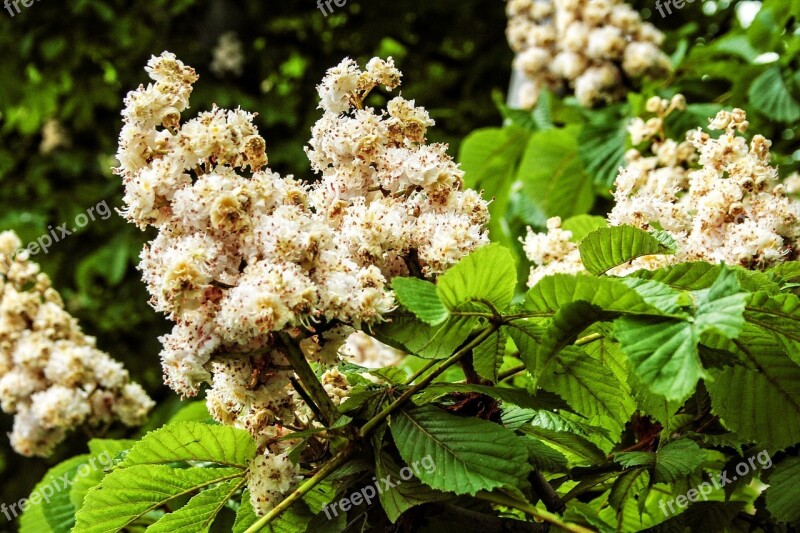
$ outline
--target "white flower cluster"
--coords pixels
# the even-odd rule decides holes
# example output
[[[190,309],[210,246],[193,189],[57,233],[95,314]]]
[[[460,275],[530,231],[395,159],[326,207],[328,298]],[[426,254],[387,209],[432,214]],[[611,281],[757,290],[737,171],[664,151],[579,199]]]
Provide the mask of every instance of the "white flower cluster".
[[[155,308],[177,323],[171,333],[162,338],[162,364],[167,385],[186,397],[195,395],[203,383],[210,383],[206,401],[210,412],[219,422],[248,429],[265,451],[250,479],[252,499],[258,512],[268,511],[294,475],[294,467],[281,455],[286,441],[277,441],[287,425],[301,427],[312,422],[308,409],[289,385],[292,370],[274,334],[283,331],[295,337],[307,359],[324,364],[337,363],[347,337],[357,329],[381,321],[397,305],[387,283],[394,276],[418,271],[433,277],[488,240],[484,227],[488,217],[487,205],[475,191],[462,191],[462,173],[440,144],[425,144],[425,132],[432,123],[425,110],[399,97],[390,101],[386,113],[364,107],[364,98],[380,84],[390,90],[399,85],[400,74],[391,60],[372,59],[363,71],[349,58],[330,71],[318,88],[325,114],[315,126],[307,153],[321,179],[312,185],[268,171],[265,145],[248,112],[215,109],[181,123],[197,74],[169,53],[151,59],[147,69],[154,82],[128,94],[118,156],[125,189],[125,218],[141,227],[155,226],[159,235],[144,249],[140,266]],[[346,383],[331,375],[326,387],[335,403],[348,394]],[[298,335],[301,327],[316,333],[304,340]]]
[[[618,100],[626,94],[626,79],[658,76],[670,70],[670,59],[659,49],[665,36],[651,24],[644,22],[632,7],[621,0],[507,0],[508,27],[507,36],[511,47],[516,54],[514,69],[525,81],[519,86],[518,106],[526,109],[534,107],[542,88],[561,90],[567,85],[571,88],[580,104],[586,107]]]
[[[210,65],[210,71],[219,77],[224,76],[229,73],[237,77],[242,75],[245,60],[242,43],[239,38],[236,32],[227,32],[220,35],[216,45],[212,52],[212,61]]]
[[[15,254],[22,244],[15,232],[0,232],[0,406],[5,413],[16,414],[10,440],[14,450],[25,456],[48,456],[66,436],[67,432],[79,426],[90,427],[106,426],[117,419],[129,426],[141,425],[154,404],[139,384],[130,382],[129,375],[122,364],[96,348],[95,339],[84,334],[73,317],[65,310],[62,300],[38,265],[30,261],[28,251]]]
[[[647,110],[656,115],[646,121],[635,119],[629,128],[634,144],[649,143],[649,157],[634,148],[626,154],[627,163],[616,180],[615,205],[608,217],[610,226],[630,225],[647,230],[653,228],[663,229],[675,239],[678,248],[675,255],[646,256],[614,269],[611,273],[622,274],[640,269],[654,269],[677,262],[694,261],[734,264],[753,269],[760,269],[794,257],[800,249],[800,201],[786,194],[786,185],[777,183],[778,170],[770,164],[769,141],[757,133],[749,143],[741,134],[749,128],[745,113],[740,109],[719,112],[710,122],[709,129],[722,131],[716,138],[699,129],[687,132],[685,141],[677,142],[664,136],[664,120],[670,112],[684,108],[685,100],[679,95],[669,101],[654,97],[648,101]],[[550,219],[546,235],[530,232],[525,240],[525,253],[534,264],[529,281],[531,286],[546,275],[557,272],[573,273],[584,270],[576,244],[571,241],[571,232],[560,229],[561,219]]]

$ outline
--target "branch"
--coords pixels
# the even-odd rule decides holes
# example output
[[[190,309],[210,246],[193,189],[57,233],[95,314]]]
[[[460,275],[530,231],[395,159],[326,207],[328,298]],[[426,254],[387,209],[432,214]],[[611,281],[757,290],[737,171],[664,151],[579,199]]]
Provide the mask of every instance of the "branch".
[[[502,493],[481,491],[476,494],[476,498],[492,503],[520,510],[536,518],[553,524],[571,533],[595,533],[594,531],[577,524],[565,522],[558,516],[548,511],[541,510],[526,502],[520,501]]]
[[[330,428],[339,417],[338,410],[331,400],[305,356],[291,337],[286,332],[281,332],[276,334],[285,348],[286,356],[307,394],[317,408],[311,407],[313,411],[318,411],[322,416],[320,422],[324,424],[326,428]]]
[[[444,372],[448,368],[458,362],[498,329],[500,325],[494,324],[489,327],[449,358],[441,365],[416,384],[408,389],[396,400],[367,422],[361,429],[360,436],[365,437],[412,396],[430,384],[433,380]]]
[[[355,447],[350,446],[344,449],[335,456],[327,463],[312,477],[307,480],[269,512],[258,520],[247,529],[244,533],[255,533],[260,531],[287,510],[295,503],[308,493],[349,459],[355,451]]]

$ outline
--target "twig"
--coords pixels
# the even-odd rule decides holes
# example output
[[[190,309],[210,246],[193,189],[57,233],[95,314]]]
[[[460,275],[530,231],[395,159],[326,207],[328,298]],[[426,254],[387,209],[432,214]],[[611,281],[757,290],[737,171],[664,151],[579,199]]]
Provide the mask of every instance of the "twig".
[[[497,330],[500,325],[494,324],[485,330],[468,344],[462,348],[449,358],[441,365],[416,384],[408,389],[396,400],[367,422],[361,429],[360,436],[365,437],[412,396],[424,388],[451,366],[457,363],[465,356],[471,352],[473,348],[477,346]]]
[[[277,334],[285,349],[286,356],[298,377],[300,382],[313,403],[322,416],[320,420],[327,428],[331,427],[339,417],[337,408],[333,403],[309,363],[305,356],[289,335],[285,331]]]
[[[540,520],[546,521],[572,533],[595,533],[594,531],[579,525],[565,522],[559,517],[551,512],[539,509],[526,502],[520,501],[513,498],[502,493],[481,491],[476,494],[476,498],[492,503],[520,510]]]
[[[341,451],[327,463],[312,477],[307,480],[269,512],[258,520],[247,529],[244,533],[256,533],[268,525],[279,516],[336,470],[340,466],[346,462],[354,453],[356,447],[348,447]]]

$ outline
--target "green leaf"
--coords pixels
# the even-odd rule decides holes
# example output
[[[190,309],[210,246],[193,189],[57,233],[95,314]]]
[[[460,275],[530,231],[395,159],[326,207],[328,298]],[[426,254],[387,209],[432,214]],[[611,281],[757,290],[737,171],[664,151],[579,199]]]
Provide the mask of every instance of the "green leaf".
[[[522,440],[528,450],[529,456],[529,462],[538,470],[545,472],[565,472],[569,470],[567,458],[562,453],[539,440],[529,436]]]
[[[721,265],[715,265],[704,262],[690,262],[671,265],[654,271],[640,270],[630,275],[639,278],[651,280],[665,284],[675,289],[684,290],[695,290],[704,289],[710,287],[718,277],[722,268]]]
[[[20,531],[24,533],[38,533],[44,529],[54,532],[70,532],[75,523],[75,509],[70,500],[69,484],[74,479],[79,468],[87,463],[90,455],[77,455],[49,469],[40,482],[36,484],[28,498],[28,502],[25,509],[20,518]],[[16,508],[12,508],[11,513],[17,513]]]
[[[396,523],[401,514],[413,507],[431,502],[440,501],[452,498],[452,495],[433,489],[422,483],[415,477],[405,480],[405,476],[401,477],[401,468],[387,452],[381,452],[376,458],[376,476],[379,481],[389,476],[392,480],[402,481],[399,483],[395,483],[395,487],[380,491],[378,497],[391,523]]]
[[[651,452],[624,452],[615,454],[614,459],[626,468],[632,468],[644,466],[654,471],[653,482],[672,483],[694,472],[702,463],[705,459],[705,452],[693,441],[689,439],[680,439],[667,444],[655,453]]]
[[[493,241],[511,245],[515,238],[505,221],[514,174],[529,138],[529,133],[521,127],[512,126],[500,129],[492,128],[478,130],[468,135],[461,145],[458,158],[464,173],[465,186],[477,190],[483,190],[483,195],[488,199],[495,198],[489,205],[490,218],[489,229]]]
[[[549,370],[558,353],[567,346],[575,342],[580,334],[596,321],[603,320],[614,316],[593,305],[583,301],[579,301],[562,306],[555,314],[543,336],[535,356],[534,366],[528,368],[533,377],[532,387],[536,387],[541,379]]]
[[[250,502],[250,495],[249,490],[245,489],[242,494],[241,499],[241,505],[237,511],[232,533],[243,533],[259,519],[256,513]]]
[[[679,439],[671,442],[662,447],[656,454],[654,477],[654,483],[663,482],[670,483],[675,481],[694,472],[702,463],[705,459],[705,453],[694,441],[687,439]]]
[[[606,453],[595,444],[583,436],[577,435],[573,433],[556,431],[530,425],[519,428],[525,434],[555,446],[558,450],[562,450],[571,454],[593,465],[605,464],[606,460]]]
[[[800,298],[790,293],[784,293],[776,295],[770,295],[764,292],[758,292],[751,295],[746,307],[745,316],[746,320],[763,328],[774,332],[794,341],[800,341]]]
[[[176,497],[189,495],[219,483],[244,476],[244,471],[238,468],[200,468],[178,469],[162,465],[140,464],[126,468],[120,468],[107,475],[98,486],[89,491],[86,497],[84,506],[76,515],[75,533],[102,533],[119,530],[130,526],[143,516],[163,506]]]
[[[631,468],[645,466],[651,468],[655,466],[656,458],[655,453],[651,452],[645,452],[637,451],[635,452],[622,452],[614,454],[614,460],[626,468]]]
[[[800,521],[800,485],[797,481],[800,477],[800,457],[789,457],[776,466],[769,476],[769,487],[765,493],[767,509],[773,517],[780,522],[791,523]]]
[[[592,179],[584,170],[583,164],[579,156],[578,126],[535,132],[531,136],[519,167],[518,178],[523,182],[523,193],[531,203],[548,217],[559,216],[565,219],[572,216],[589,212],[594,202]]]
[[[217,516],[244,483],[244,479],[238,478],[223,482],[192,497],[187,504],[179,509],[168,514],[161,518],[154,524],[147,528],[147,533],[185,533],[208,532]]]
[[[743,315],[748,294],[740,291],[740,286],[733,271],[723,267],[718,277],[710,288],[701,290],[695,292],[696,302],[696,328],[700,334],[712,330],[716,331],[730,339],[737,337],[743,328],[745,320]]]
[[[446,307],[451,310],[475,309],[474,302],[484,302],[492,304],[498,311],[505,309],[512,300],[516,286],[516,267],[514,259],[509,250],[496,244],[491,244],[474,251],[439,277],[437,281],[437,294]],[[487,306],[483,303],[482,308]]]
[[[563,306],[578,301],[583,301],[610,312],[624,313],[634,315],[660,315],[661,311],[646,302],[635,290],[628,287],[618,279],[606,277],[601,278],[580,274],[576,275],[556,274],[544,278],[527,292],[524,304],[526,310],[534,312],[550,312],[554,313]]]
[[[800,106],[790,92],[782,75],[780,67],[776,65],[765,71],[754,80],[748,92],[748,96],[752,107],[771,119],[781,122],[796,122],[800,117]]]
[[[676,290],[665,284],[656,281],[633,277],[627,277],[620,280],[625,285],[636,290],[648,304],[652,305],[666,314],[676,315],[680,313],[679,307],[689,304],[691,300],[686,294]]]
[[[266,528],[261,531],[268,533],[295,533],[305,531],[318,531],[308,528],[313,516],[311,512],[303,501],[296,503],[288,510],[275,520]],[[232,533],[243,533],[256,522],[258,518],[250,502],[250,495],[249,490],[245,489],[241,496],[241,504],[236,514],[236,518],[232,529]],[[323,519],[327,521],[326,516],[322,515]]]
[[[637,498],[642,499],[642,495],[647,489],[649,484],[650,478],[649,472],[644,469],[637,469],[631,471],[625,472],[616,479],[609,495],[609,503],[616,511],[621,512],[626,503],[626,500]]]
[[[591,425],[582,421],[576,420],[580,417],[568,418],[562,414],[540,409],[541,410],[522,410],[528,413],[531,417],[525,422],[533,426],[551,431],[563,432],[567,432],[586,437],[593,435],[600,435],[608,440],[608,431],[603,428]]]
[[[373,327],[372,334],[380,341],[425,359],[439,359],[451,356],[456,350],[469,336],[479,321],[474,317],[468,317],[452,316],[439,326],[431,326],[419,320],[412,313],[401,311],[393,312],[391,322],[384,322]]]
[[[446,320],[449,315],[448,310],[438,297],[436,285],[428,281],[415,278],[396,277],[392,281],[392,287],[399,302],[419,319],[428,324],[434,326]]]
[[[508,336],[505,330],[502,328],[493,333],[480,344],[473,349],[473,365],[476,372],[482,378],[495,382],[498,380],[498,371],[503,362],[503,358],[505,354]]]
[[[620,120],[616,117],[615,111],[613,118],[604,113],[606,120],[601,122],[587,124],[580,133],[579,140],[579,152],[587,173],[591,176],[594,183],[602,190],[607,191],[613,187],[621,166],[625,166],[624,158],[628,134],[626,119]]]
[[[517,488],[523,485],[530,470],[527,460],[528,454],[526,447],[514,433],[500,425],[479,419],[458,417],[431,406],[425,406],[413,410],[403,411],[393,416],[390,425],[392,436],[403,460],[410,464],[430,456],[436,468],[432,473],[420,469],[417,474],[422,482],[433,488],[454,493],[475,495],[479,491],[503,487],[508,488]]]
[[[712,532],[733,531],[742,531],[741,527],[731,527],[736,516],[744,509],[746,502],[735,501],[731,502],[701,501],[692,504],[683,512],[646,530],[649,533],[668,533],[704,531]]]
[[[699,336],[691,323],[682,320],[624,316],[615,321],[615,334],[641,381],[649,387],[651,391],[664,397],[668,400],[683,400],[692,393],[698,380],[706,376],[701,363],[697,347]]]
[[[76,511],[82,508],[85,496],[91,488],[97,485],[102,479],[106,475],[106,471],[116,462],[120,460],[118,456],[132,446],[135,441],[130,440],[92,439],[89,443],[89,448],[94,462],[89,464],[95,466],[84,476],[78,476],[75,478],[69,492],[70,500]]]
[[[608,223],[604,217],[590,215],[584,214],[580,214],[572,217],[563,221],[561,227],[563,230],[572,232],[571,242],[579,242],[585,238],[589,233],[601,228],[607,227]]]
[[[534,396],[524,390],[517,388],[460,383],[432,383],[415,397],[416,402],[420,397],[426,402],[445,394],[452,393],[477,393],[484,394],[508,404],[530,409],[562,409],[569,410],[568,405],[558,396],[541,390]]]
[[[193,401],[186,404],[169,419],[169,423],[184,422],[199,422],[209,424],[218,424],[209,413],[205,401]]]
[[[560,395],[577,413],[586,417],[589,424],[610,428],[615,438],[620,434],[636,408],[634,400],[610,370],[595,359],[579,349],[572,349],[561,352],[558,363],[553,374],[543,381],[542,385],[545,389]]]
[[[616,226],[597,229],[589,234],[580,242],[579,248],[582,261],[587,270],[593,274],[600,275],[615,267],[626,263],[642,256],[655,255],[674,254],[675,248],[668,245],[660,238],[643,230],[630,226]]]
[[[770,333],[748,324],[737,345],[753,368],[743,366],[727,367],[723,370],[712,370],[713,381],[706,384],[710,395],[714,412],[720,416],[724,425],[745,440],[773,446],[781,450],[800,441],[800,367],[788,357],[783,344]]]
[[[255,455],[256,446],[249,432],[226,426],[205,424],[194,422],[182,422],[182,423],[170,424],[149,433],[133,446],[119,466],[125,468],[135,465],[156,464],[166,464],[183,461],[206,461],[246,469]]]
[[[530,319],[516,320],[502,328],[506,330],[520,353],[520,357],[528,369],[536,366],[535,357],[541,343],[549,321],[547,319],[535,318]]]

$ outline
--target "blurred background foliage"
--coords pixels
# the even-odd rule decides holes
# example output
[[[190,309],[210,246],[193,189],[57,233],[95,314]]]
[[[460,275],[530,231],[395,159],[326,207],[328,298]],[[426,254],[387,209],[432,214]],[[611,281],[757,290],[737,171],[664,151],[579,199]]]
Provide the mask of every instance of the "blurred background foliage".
[[[584,146],[587,139],[618,139],[596,147],[596,158],[582,159],[578,171],[593,175],[592,199],[572,211],[602,213],[624,140],[623,121],[641,108],[644,96],[678,86],[690,102],[748,106],[755,130],[775,139],[789,169],[797,163],[791,157],[796,132],[765,115],[765,106],[748,98],[752,81],[770,69],[786,82],[791,93],[800,96],[796,49],[787,55],[777,31],[785,12],[776,7],[745,32],[736,20],[736,2],[694,2],[662,20],[649,1],[633,1],[644,17],[669,34],[666,49],[680,66],[672,80],[660,80],[625,103],[598,112],[565,111],[558,99],[538,114],[514,114],[501,106],[510,77],[512,53],[506,44],[504,2],[480,0],[349,0],[326,18],[312,0],[278,2],[219,0],[77,0],[69,2],[36,2],[13,17],[0,10],[0,229],[15,229],[26,243],[103,201],[113,208],[121,206],[122,186],[112,173],[123,98],[127,91],[147,81],[143,68],[149,56],[168,49],[200,73],[190,114],[216,105],[258,112],[257,122],[267,142],[271,168],[279,172],[312,179],[303,150],[318,114],[315,88],[326,70],[347,55],[363,61],[375,55],[393,56],[404,74],[403,95],[427,107],[437,122],[430,139],[450,143],[453,156],[471,131],[502,124],[519,129],[499,159],[473,158],[470,179],[492,196],[512,182],[530,134],[559,143]],[[152,427],[175,410],[179,400],[161,385],[158,338],[170,326],[147,305],[147,296],[135,268],[142,245],[150,237],[115,216],[93,222],[36,256],[88,333],[97,336],[99,346],[121,360],[159,403]],[[85,450],[85,435],[75,435],[49,460],[29,460],[12,454],[6,438],[0,439],[1,502],[15,502],[26,495],[48,467]],[[243,46],[244,64],[241,74],[215,75],[211,70],[212,53],[221,35],[235,31]],[[514,225],[509,240],[528,222],[539,226],[545,213],[528,210],[526,196],[515,199],[505,191],[494,205]],[[769,65],[754,62],[764,52],[779,52],[788,59]],[[559,135],[535,121],[556,119]],[[8,432],[12,417],[0,414],[0,428]],[[785,101],[781,113],[800,113]],[[697,125],[710,113],[698,108]],[[790,5],[793,0],[769,1],[765,4]],[[13,527],[0,517],[0,530]],[[510,180],[496,180],[505,171]]]

